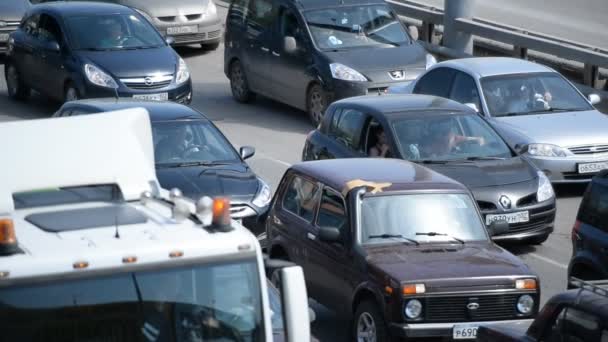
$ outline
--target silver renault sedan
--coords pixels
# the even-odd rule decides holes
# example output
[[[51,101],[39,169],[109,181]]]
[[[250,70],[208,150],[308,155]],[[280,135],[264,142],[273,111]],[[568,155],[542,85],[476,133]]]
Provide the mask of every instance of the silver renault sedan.
[[[408,92],[446,97],[473,107],[491,123],[515,150],[526,156],[555,183],[565,183],[588,182],[599,170],[608,169],[608,116],[596,110],[593,105],[600,101],[600,97],[593,93],[587,98],[571,83],[556,71],[545,66],[527,61],[512,58],[496,57],[486,57],[451,60],[434,65],[409,86]]]

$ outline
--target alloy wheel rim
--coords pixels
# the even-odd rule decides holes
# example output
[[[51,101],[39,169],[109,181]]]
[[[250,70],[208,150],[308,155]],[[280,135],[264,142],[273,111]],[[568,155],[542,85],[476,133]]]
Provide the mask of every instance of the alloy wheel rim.
[[[364,311],[359,317],[357,324],[357,342],[376,342],[376,328],[374,320],[370,313]]]
[[[311,113],[313,118],[315,122],[316,123],[320,122],[321,119],[323,114],[324,104],[323,98],[319,91],[315,91],[311,93],[310,104],[311,102]]]
[[[16,69],[12,66],[8,68],[7,75],[7,87],[10,95],[13,95],[17,93],[18,75]]]
[[[232,77],[232,88],[234,93],[239,97],[241,97],[244,92],[244,81],[242,73],[240,66],[236,65],[233,70]]]

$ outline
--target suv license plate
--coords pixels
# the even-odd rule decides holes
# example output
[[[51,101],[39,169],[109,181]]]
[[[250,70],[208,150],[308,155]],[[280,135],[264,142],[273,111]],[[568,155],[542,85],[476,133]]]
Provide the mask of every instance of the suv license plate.
[[[159,94],[139,94],[133,95],[134,100],[135,99],[141,100],[158,101],[167,101],[168,99],[168,93],[161,93]]]
[[[578,173],[581,174],[595,173],[605,169],[608,169],[608,160],[603,162],[602,162],[578,164]]]
[[[520,212],[511,213],[507,214],[486,215],[486,225],[490,225],[492,222],[496,221],[503,220],[510,224],[529,222],[529,211],[522,211]]]
[[[9,34],[0,34],[0,42],[4,42],[8,41],[9,37]]]
[[[477,334],[478,326],[470,325],[454,325],[453,330],[453,340],[471,339],[475,339]]]
[[[200,31],[199,30],[197,25],[191,25],[193,26],[189,26],[171,27],[167,28],[167,34],[170,35],[189,34],[193,33],[197,33]]]

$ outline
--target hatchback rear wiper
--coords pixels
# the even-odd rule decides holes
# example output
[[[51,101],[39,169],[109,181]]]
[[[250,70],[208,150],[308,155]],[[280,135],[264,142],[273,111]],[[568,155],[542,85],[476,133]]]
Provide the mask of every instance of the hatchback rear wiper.
[[[464,245],[465,243],[465,241],[456,237],[454,237],[444,233],[430,232],[416,232],[415,235],[432,236],[430,237],[437,236],[443,236],[448,237]]]
[[[368,239],[384,239],[397,238],[405,240],[416,245],[417,247],[420,243],[419,242],[413,239],[408,238],[400,234],[381,234],[377,235],[372,235],[368,236]]]

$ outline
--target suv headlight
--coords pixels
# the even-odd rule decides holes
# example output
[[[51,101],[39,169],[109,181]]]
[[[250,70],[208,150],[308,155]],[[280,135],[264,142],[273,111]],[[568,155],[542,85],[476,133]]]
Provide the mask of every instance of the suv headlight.
[[[108,88],[117,89],[118,85],[112,77],[100,69],[96,66],[91,64],[85,64],[84,67],[85,74],[88,80],[92,83],[99,86]]]
[[[190,73],[188,67],[185,62],[180,56],[179,58],[179,62],[176,79],[176,83],[179,84],[186,82],[190,77]]]
[[[563,148],[557,145],[537,143],[527,145],[526,151],[529,155],[533,156],[546,157],[564,157],[568,156],[567,151]]]
[[[363,82],[367,81],[367,78],[357,71],[351,68],[339,63],[333,63],[329,65],[333,78],[348,81]]]
[[[419,318],[422,312],[422,304],[419,300],[415,299],[414,299],[407,301],[404,311],[406,317],[410,319],[415,319]]]
[[[549,200],[553,198],[555,194],[552,186],[550,181],[546,175],[541,171],[537,171],[538,176],[538,180],[537,201],[542,202]]]
[[[272,197],[270,188],[267,183],[262,180],[258,178],[258,179],[260,183],[260,189],[256,195],[256,196],[252,202],[255,206],[262,208],[269,204],[271,200]]]
[[[530,315],[532,312],[534,308],[535,302],[534,304],[534,299],[529,295],[523,295],[521,296],[520,296],[517,302],[517,309],[520,314],[526,315]]]
[[[437,62],[436,58],[431,54],[427,54],[426,57],[426,69],[427,69],[436,64]]]

